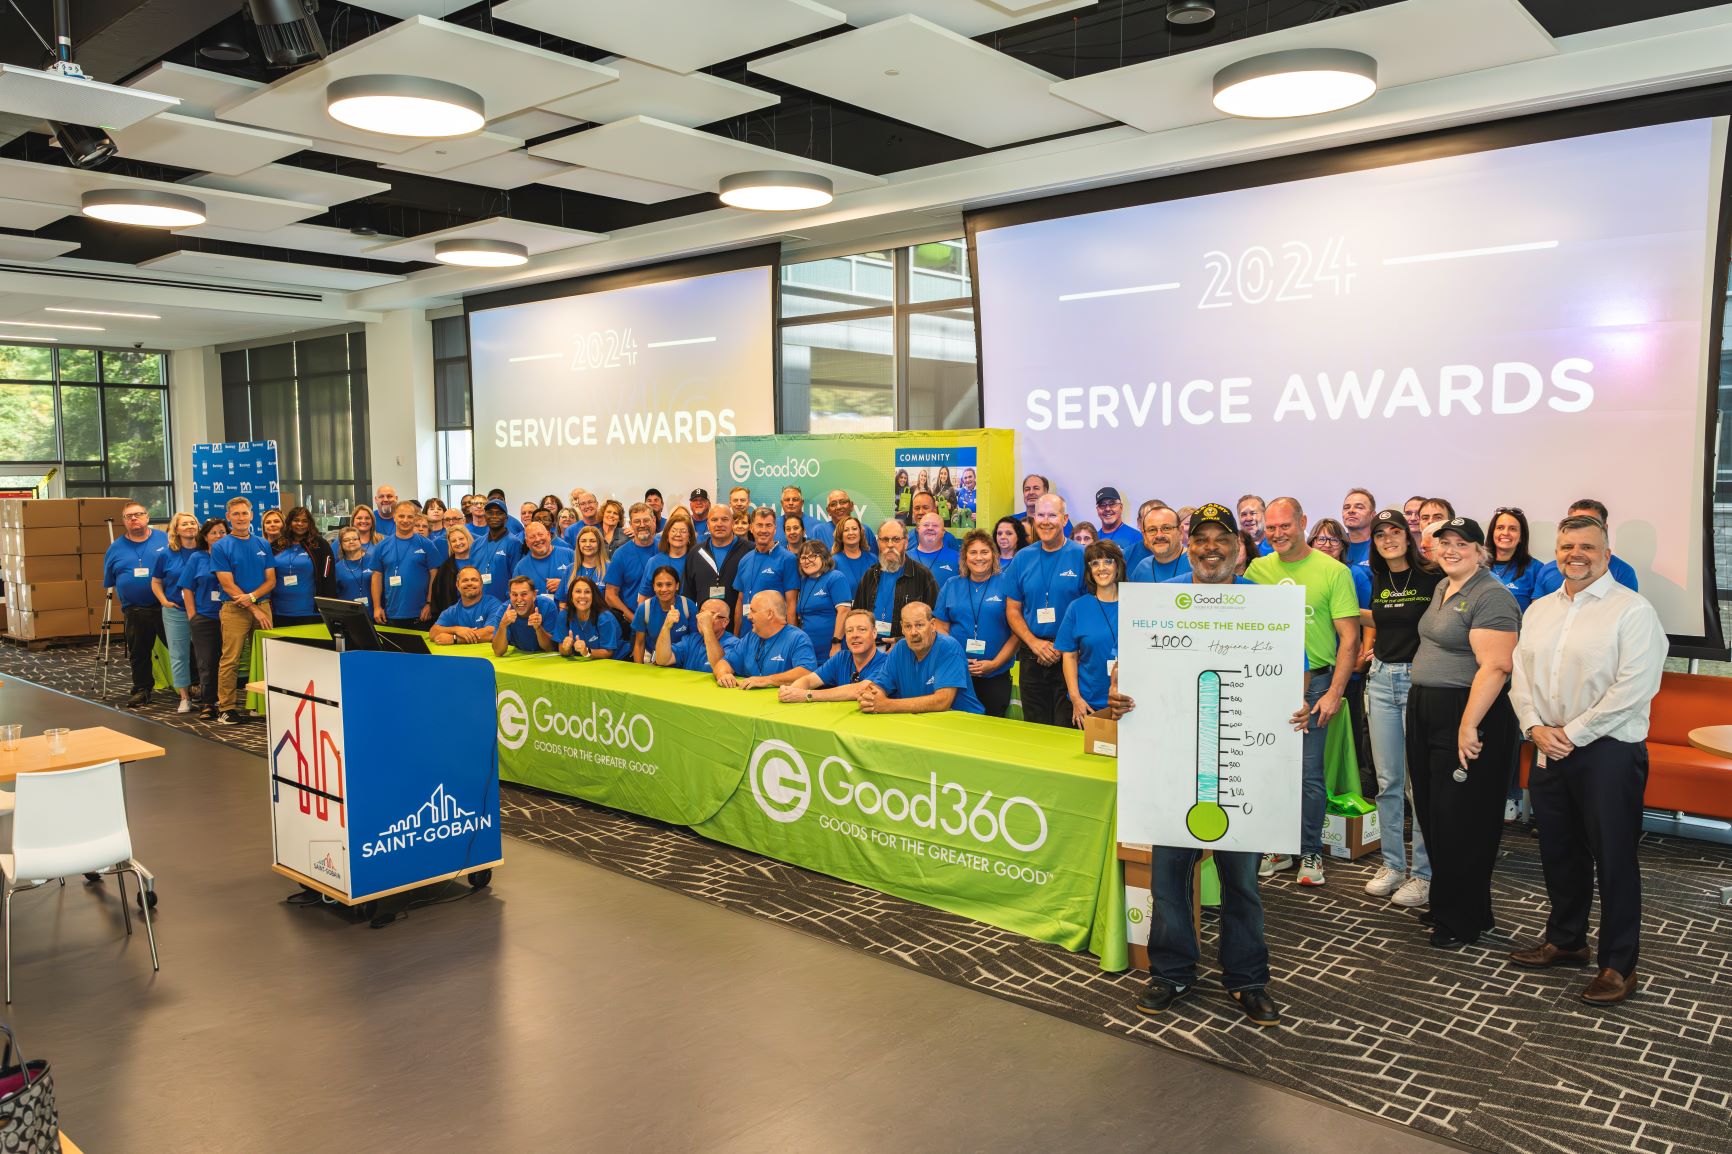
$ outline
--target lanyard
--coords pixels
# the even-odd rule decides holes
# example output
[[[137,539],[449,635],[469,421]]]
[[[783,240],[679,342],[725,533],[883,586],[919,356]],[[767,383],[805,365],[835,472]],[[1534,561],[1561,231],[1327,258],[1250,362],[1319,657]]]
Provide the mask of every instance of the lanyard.
[[[347,574],[350,580],[360,580],[362,574],[366,572],[365,568],[357,570],[356,566],[365,564],[365,560],[364,556],[360,561],[356,561],[347,559],[343,559],[338,562],[339,567],[347,566]]]
[[[1040,568],[1045,606],[1050,607],[1052,603],[1052,589],[1057,569],[1062,562],[1062,557],[1064,550],[1062,546],[1058,549],[1050,551],[1042,549],[1043,555],[1041,559]]]
[[[972,618],[969,627],[970,639],[978,638],[980,633],[980,623],[981,611],[987,587],[991,584],[990,575],[987,580],[975,581],[969,577],[971,588],[969,595]]]
[[[1115,612],[1110,614],[1106,611],[1104,602],[1100,601],[1097,595],[1095,600],[1112,638],[1112,649],[1111,658],[1116,660],[1118,644],[1118,624]]]

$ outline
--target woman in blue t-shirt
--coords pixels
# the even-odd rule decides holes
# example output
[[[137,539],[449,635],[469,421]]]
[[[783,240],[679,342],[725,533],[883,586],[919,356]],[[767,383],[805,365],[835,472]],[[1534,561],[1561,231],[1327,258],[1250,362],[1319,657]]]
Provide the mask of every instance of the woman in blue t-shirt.
[[[1532,558],[1530,551],[1530,527],[1521,508],[1503,507],[1497,509],[1490,525],[1488,545],[1492,556],[1491,573],[1515,596],[1519,608],[1525,613],[1533,598],[1535,582],[1541,564]]]
[[[191,698],[194,670],[194,661],[190,630],[184,604],[177,590],[180,575],[186,562],[197,550],[199,523],[192,514],[183,512],[173,515],[167,530],[168,547],[157,555],[152,567],[152,591],[161,605],[165,645],[169,655],[173,685],[180,698],[177,713],[192,713],[194,708]]]
[[[604,586],[608,560],[608,549],[602,530],[596,526],[585,525],[577,531],[574,541],[575,556],[572,571],[572,579],[581,576],[589,578],[598,589]]]
[[[273,628],[320,623],[321,619],[315,608],[314,562],[307,549],[298,542],[281,538],[275,552],[277,583],[272,595]]]
[[[796,603],[798,625],[811,639],[815,659],[821,664],[841,647],[842,617],[852,603],[853,590],[845,576],[836,569],[832,553],[822,542],[811,540],[803,543],[797,552],[800,577]]]
[[[835,527],[832,554],[835,568],[842,573],[848,584],[850,601],[866,572],[877,563],[877,559],[867,550],[865,533],[861,523],[856,517],[850,516],[845,518]]]
[[[192,648],[198,672],[203,708],[201,718],[214,721],[218,715],[218,672],[221,656],[220,591],[216,575],[210,564],[210,546],[227,535],[227,522],[219,517],[203,522],[198,532],[193,553],[187,557],[176,578],[173,594],[182,604],[186,613]]]
[[[363,544],[357,530],[351,526],[340,530],[338,554],[334,563],[334,573],[337,597],[356,602],[370,609],[371,582],[374,569],[370,552]]]
[[[669,519],[661,534],[656,555],[648,562],[637,590],[638,596],[648,599],[652,594],[651,584],[653,575],[659,568],[670,567],[683,579],[687,557],[695,544],[695,530],[688,513],[682,508],[677,508]],[[654,641],[653,635],[648,645],[653,649]]]
[[[593,578],[579,574],[568,584],[563,613],[563,629],[557,638],[561,656],[605,659],[615,656],[621,648],[621,635],[617,618],[604,604],[599,586]]]
[[[1009,671],[1017,649],[1017,641],[1006,620],[1006,605],[1009,592],[1008,578],[1002,573],[992,534],[979,528],[965,535],[962,546],[962,577],[943,584],[933,613],[938,628],[963,645],[975,693],[989,716],[1006,717],[1011,696]]]
[[[671,565],[664,564],[652,569],[650,576],[651,597],[639,605],[633,620],[633,638],[632,661],[640,663],[653,654],[657,639],[672,610],[677,610],[677,617],[670,627],[669,644],[676,644],[695,629],[696,608],[692,601],[679,593],[681,581],[680,571]]]
[[[1080,728],[1083,719],[1106,705],[1111,674],[1118,658],[1118,588],[1125,576],[1123,556],[1115,542],[1097,541],[1084,550],[1085,586],[1090,592],[1068,605],[1053,646],[1062,656],[1064,677],[1072,708],[1073,724]]]

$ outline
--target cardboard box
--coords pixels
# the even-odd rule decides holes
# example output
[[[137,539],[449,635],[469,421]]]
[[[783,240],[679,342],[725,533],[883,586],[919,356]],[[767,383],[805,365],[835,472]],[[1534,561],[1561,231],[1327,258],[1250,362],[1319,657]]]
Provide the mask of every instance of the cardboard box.
[[[82,580],[84,567],[78,554],[23,557],[19,556],[8,556],[0,562],[0,575],[8,584],[17,583]]]
[[[94,577],[86,578],[82,583],[85,591],[84,604],[88,607],[96,608],[99,613],[103,607],[105,599],[105,586],[103,578],[99,575]]]
[[[1117,758],[1117,722],[1091,715],[1084,719],[1082,730],[1084,738],[1084,753]]]
[[[114,538],[125,535],[117,522],[112,537],[107,524],[85,525],[79,528],[79,544],[75,551],[88,555],[103,556]]]
[[[16,614],[16,627],[11,631],[19,638],[29,640],[44,638],[85,636],[89,635],[88,610],[81,607],[76,609],[67,609],[36,613],[20,612]]]
[[[0,526],[15,528],[34,528],[76,526],[79,522],[79,502],[75,499],[57,499],[23,498],[0,501]]]
[[[9,601],[16,603],[21,611],[35,613],[67,609],[85,609],[85,584],[81,581],[61,581],[55,582],[8,584]]]
[[[1323,844],[1331,856],[1351,860],[1356,860],[1378,850],[1380,846],[1378,816],[1375,811],[1362,816],[1348,817],[1332,813],[1326,813],[1322,837]]]
[[[109,518],[114,521],[117,536],[121,533],[121,511],[129,502],[128,498],[105,497],[101,498],[82,498],[77,501],[77,523],[84,526],[92,526],[103,525]]]
[[[5,555],[10,556],[69,555],[79,553],[79,528],[75,526],[24,528],[14,527],[5,530]]]

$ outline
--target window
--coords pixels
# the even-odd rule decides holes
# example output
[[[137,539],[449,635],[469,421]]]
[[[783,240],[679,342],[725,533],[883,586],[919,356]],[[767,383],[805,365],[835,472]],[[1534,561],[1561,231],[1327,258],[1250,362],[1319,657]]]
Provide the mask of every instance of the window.
[[[277,443],[279,484],[285,509],[299,503],[310,508],[321,528],[328,528],[347,516],[352,504],[368,502],[371,485],[368,451],[368,403],[364,332],[359,331],[228,352],[222,355],[225,440],[272,440]]]
[[[816,433],[971,428],[981,425],[972,292],[965,241],[959,239],[782,265],[780,292],[781,324],[780,424],[782,431]]]
[[[437,446],[437,482],[440,495],[449,507],[457,508],[463,495],[474,490],[472,414],[466,316],[453,316],[432,321],[435,383],[435,422]]]
[[[168,396],[165,356],[154,352],[0,345],[0,474],[39,475],[56,466],[62,471],[66,496],[128,496],[146,504],[155,520],[167,517],[174,509],[168,418]]]

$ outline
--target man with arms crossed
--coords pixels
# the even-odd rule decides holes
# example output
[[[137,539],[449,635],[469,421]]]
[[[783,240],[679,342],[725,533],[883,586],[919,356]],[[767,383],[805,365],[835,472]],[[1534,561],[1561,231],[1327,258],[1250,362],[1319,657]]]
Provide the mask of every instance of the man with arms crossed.
[[[1024,719],[1035,723],[1069,727],[1072,717],[1060,657],[1053,645],[1066,609],[1084,593],[1084,549],[1068,540],[1065,501],[1054,493],[1037,497],[1033,519],[1037,543],[1016,553],[1006,573],[1010,589],[1006,604],[1006,622],[1022,644],[1019,662],[1020,692]]]
[[[506,607],[496,599],[484,595],[480,572],[475,567],[466,565],[456,574],[456,584],[459,600],[441,613],[430,630],[430,639],[436,644],[467,644],[491,641]]]

